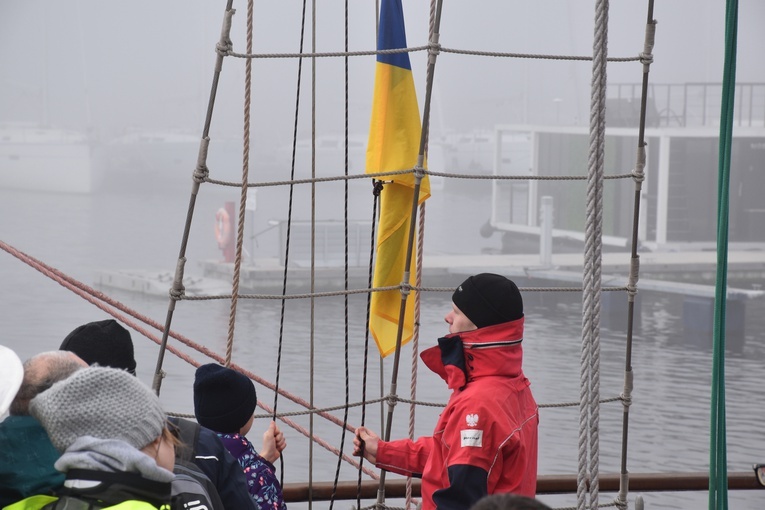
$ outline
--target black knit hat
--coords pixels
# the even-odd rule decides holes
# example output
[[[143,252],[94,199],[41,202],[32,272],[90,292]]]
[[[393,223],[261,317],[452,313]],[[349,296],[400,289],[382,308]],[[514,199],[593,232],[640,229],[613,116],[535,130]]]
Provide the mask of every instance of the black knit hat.
[[[196,371],[194,385],[194,410],[196,418],[199,424],[214,431],[221,433],[237,433],[248,421],[252,417],[257,401],[256,392],[253,382],[246,376],[232,369],[211,363],[199,367]]]
[[[61,344],[60,349],[72,352],[81,358],[89,365],[97,364],[104,367],[111,367],[126,370],[135,376],[136,362],[134,356],[134,349],[130,332],[113,319],[86,323],[72,331]]]
[[[489,273],[483,273],[468,277],[455,291],[452,297],[452,301],[465,315],[469,320],[479,328],[490,326],[516,320],[523,317],[523,303],[521,295],[515,283],[503,276]]]

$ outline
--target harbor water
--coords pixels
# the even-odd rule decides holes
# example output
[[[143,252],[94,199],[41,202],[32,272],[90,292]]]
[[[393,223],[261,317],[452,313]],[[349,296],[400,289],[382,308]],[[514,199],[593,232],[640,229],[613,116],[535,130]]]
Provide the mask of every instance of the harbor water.
[[[174,271],[188,204],[189,182],[183,180],[176,192],[77,195],[0,190],[0,239],[90,286],[96,270]],[[712,351],[708,347],[683,341],[682,296],[644,293],[641,306],[641,327],[635,334],[633,353],[635,384],[629,427],[628,468],[632,472],[708,471]],[[364,373],[366,297],[359,295],[351,297],[347,311],[343,297],[288,301],[285,307],[283,333],[280,340],[281,301],[239,300],[233,361],[272,382],[278,377],[280,388],[322,407],[335,406],[361,400]],[[41,351],[56,349],[69,331],[86,322],[108,318],[106,313],[3,251],[0,255],[0,320],[3,342],[25,359]],[[581,300],[577,293],[540,293],[526,292],[525,370],[540,405],[579,400]],[[746,305],[744,348],[726,353],[728,470],[749,471],[753,463],[765,462],[765,407],[761,390],[765,367],[765,303],[753,300]],[[447,186],[427,202],[426,245],[429,252],[475,254],[500,247],[498,237],[482,238],[478,231],[489,215],[484,185]],[[541,410],[539,474],[576,473],[578,464],[578,406]],[[225,352],[230,305],[228,300],[178,303],[173,320],[173,329],[217,352]],[[284,482],[332,481],[337,468],[337,458],[284,424],[288,445],[283,462]],[[198,261],[221,258],[213,236],[215,211],[227,200],[238,200],[238,191],[203,190],[198,200],[188,248],[187,274],[199,274]],[[279,256],[278,229],[269,229],[269,222],[286,220],[286,191],[260,191],[245,245],[252,258]],[[622,390],[626,334],[621,329],[601,329],[601,397],[616,397]],[[170,412],[192,413],[193,367],[171,355],[165,360],[161,399]],[[600,473],[616,473],[620,466],[622,406],[610,402],[601,407]],[[431,346],[447,330],[442,319],[449,306],[449,293],[428,293],[422,299],[420,348]],[[644,494],[647,509],[693,510],[706,507],[706,492]],[[389,391],[392,356],[381,362],[370,338],[366,398],[371,400]],[[100,288],[126,306],[164,323],[168,299]],[[331,444],[352,451],[351,436],[323,418],[303,416],[291,418]],[[416,400],[443,403],[449,396],[444,384],[421,365],[417,375]],[[158,347],[133,330],[139,377],[148,384],[154,372]],[[763,491],[731,491],[729,508],[744,510],[763,508]],[[397,394],[409,397],[412,344],[403,347]],[[417,407],[415,435],[431,433],[439,407]],[[403,437],[408,431],[408,405],[395,407],[393,437]],[[383,413],[377,403],[363,409],[366,426],[379,430]],[[543,496],[539,498],[553,506],[575,505],[575,495]],[[257,443],[269,419],[257,419],[249,438]],[[299,406],[281,396],[277,401],[279,413],[300,410]],[[346,421],[355,427],[362,422],[362,407],[352,407]],[[356,480],[356,469],[344,463],[340,469],[340,480]],[[258,385],[259,400],[273,407],[273,393]],[[182,348],[202,364],[210,361],[201,354]],[[353,219],[365,220],[371,215],[354,210]],[[276,366],[279,340],[282,346],[281,366]],[[601,502],[610,502],[614,494],[601,494]],[[337,508],[349,508],[352,502],[338,502]],[[289,508],[308,508],[305,504],[291,504]],[[329,503],[317,503],[316,508],[328,508]],[[332,413],[343,420],[342,410]]]

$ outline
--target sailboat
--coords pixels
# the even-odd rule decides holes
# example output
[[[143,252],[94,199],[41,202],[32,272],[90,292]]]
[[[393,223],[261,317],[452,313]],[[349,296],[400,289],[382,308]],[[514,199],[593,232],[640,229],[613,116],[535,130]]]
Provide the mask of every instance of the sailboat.
[[[51,70],[51,62],[57,55],[51,49],[47,27],[49,21],[46,11],[35,12],[41,30],[25,31],[25,37],[36,43],[26,49],[39,55],[32,61],[34,66],[40,66],[33,82],[25,84],[18,75],[3,80],[3,115],[0,119],[0,189],[78,194],[89,193],[94,190],[96,182],[92,168],[91,152],[95,142],[92,132],[78,127],[76,122],[52,114],[51,108],[53,83],[61,78]],[[87,72],[84,60],[77,63],[74,74],[70,68],[67,75],[82,76],[77,88],[87,91]],[[90,125],[90,107],[86,92],[84,101],[78,99],[71,102],[77,106],[77,113],[86,116],[86,125]],[[17,37],[18,26],[5,31],[5,38]]]
[[[9,123],[0,125],[0,187],[17,190],[76,193],[89,193],[93,188],[93,178],[91,170],[91,144],[88,136],[78,131]]]

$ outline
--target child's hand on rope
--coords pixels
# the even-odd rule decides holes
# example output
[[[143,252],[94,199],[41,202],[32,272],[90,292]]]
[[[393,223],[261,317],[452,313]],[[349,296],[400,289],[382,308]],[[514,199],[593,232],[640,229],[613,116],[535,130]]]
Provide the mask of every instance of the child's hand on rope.
[[[274,438],[277,451],[280,453],[286,448],[287,444],[284,435],[278,427],[274,421],[272,423],[274,430]]]
[[[353,441],[354,445],[353,456],[360,456],[363,454],[364,458],[373,464],[376,464],[376,458],[379,441],[379,436],[365,427],[360,427],[355,430],[355,436]]]
[[[286,448],[286,439],[273,420],[263,435],[263,443],[260,456],[272,463],[280,457],[280,453]]]

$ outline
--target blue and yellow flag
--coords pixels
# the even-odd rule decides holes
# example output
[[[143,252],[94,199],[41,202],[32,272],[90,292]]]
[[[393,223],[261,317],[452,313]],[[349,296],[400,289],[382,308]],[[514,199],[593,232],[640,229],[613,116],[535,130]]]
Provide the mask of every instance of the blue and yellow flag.
[[[366,160],[366,173],[413,169],[418,156],[421,133],[421,122],[408,52],[377,56],[373,104]],[[399,285],[403,279],[412,208],[415,179],[413,174],[382,177],[387,181],[381,194],[381,212],[378,226],[376,259],[373,282],[374,287]],[[383,358],[395,350],[397,330],[400,317],[401,293],[397,290],[373,293],[371,301],[370,330]],[[383,0],[381,5],[377,50],[407,48],[401,0]],[[402,345],[412,338],[414,323],[414,294],[410,294],[407,301],[402,340]],[[430,185],[427,175],[421,182],[418,204],[430,197]],[[415,250],[413,250],[410,277],[410,284],[416,283]]]

